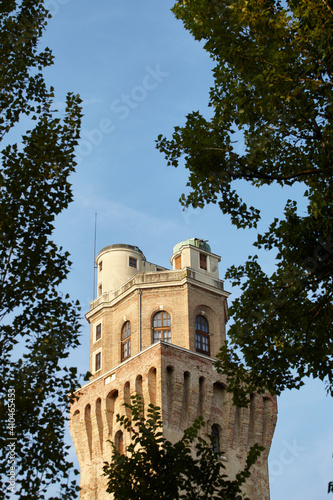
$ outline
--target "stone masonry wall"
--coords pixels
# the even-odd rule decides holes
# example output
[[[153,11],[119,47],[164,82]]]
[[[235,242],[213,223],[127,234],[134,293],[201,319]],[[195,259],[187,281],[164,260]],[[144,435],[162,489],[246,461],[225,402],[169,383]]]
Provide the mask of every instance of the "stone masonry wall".
[[[228,473],[233,477],[244,465],[246,456],[250,446],[256,442],[266,445],[266,450],[254,468],[251,477],[246,484],[246,492],[252,500],[269,500],[269,492],[267,458],[276,420],[276,400],[268,395],[252,397],[249,408],[241,410],[233,407],[230,395],[226,392],[225,377],[214,370],[212,360],[205,356],[168,344],[159,342],[121,364],[114,371],[91,382],[78,391],[78,398],[70,408],[70,427],[81,469],[81,500],[110,500],[110,495],[106,494],[106,482],[102,475],[103,461],[110,461],[111,453],[111,446],[108,440],[115,441],[120,428],[116,420],[116,413],[124,414],[123,402],[129,402],[131,394],[140,392],[146,408],[150,402],[161,407],[165,436],[173,442],[180,438],[184,429],[193,423],[193,420],[201,414],[206,422],[206,432],[210,434],[210,428],[214,424],[219,426],[221,438],[221,448],[225,453],[225,463]],[[129,443],[129,435],[124,433],[124,450]]]

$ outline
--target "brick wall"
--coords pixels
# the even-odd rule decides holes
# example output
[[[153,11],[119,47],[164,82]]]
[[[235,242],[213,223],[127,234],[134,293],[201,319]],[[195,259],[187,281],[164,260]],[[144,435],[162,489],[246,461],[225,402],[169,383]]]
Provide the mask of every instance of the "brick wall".
[[[145,407],[150,403],[160,406],[162,410],[163,427],[165,436],[174,442],[181,438],[183,432],[200,414],[204,417],[206,424],[205,432],[209,433],[213,423],[220,428],[221,448],[225,453],[225,465],[228,473],[233,476],[244,467],[246,456],[250,446],[256,442],[267,447],[259,462],[254,466],[252,474],[246,485],[246,493],[253,499],[269,500],[269,492],[267,458],[276,420],[276,400],[267,394],[263,396],[253,395],[248,409],[237,409],[232,404],[231,397],[226,391],[225,377],[214,370],[213,361],[205,356],[168,344],[159,342],[115,368],[113,372],[97,379],[83,387],[78,394],[78,400],[71,406],[70,428],[79,459],[81,470],[81,500],[105,500],[111,497],[105,493],[106,483],[101,477],[103,462],[110,461],[111,447],[107,440],[115,441],[116,435],[120,428],[116,420],[116,413],[124,414],[126,410],[122,405],[129,400],[131,394],[138,392],[142,394]],[[129,436],[124,433],[124,448],[129,444]]]

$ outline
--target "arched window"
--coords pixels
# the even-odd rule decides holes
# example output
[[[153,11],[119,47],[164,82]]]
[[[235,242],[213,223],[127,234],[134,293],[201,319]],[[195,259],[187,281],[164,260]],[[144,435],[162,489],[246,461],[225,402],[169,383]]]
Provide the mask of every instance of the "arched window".
[[[219,427],[215,424],[211,426],[212,445],[212,451],[214,454],[220,452],[220,436]]]
[[[197,315],[195,319],[195,339],[196,351],[205,354],[210,355],[209,329],[208,321],[205,317],[201,315]]]
[[[131,353],[131,329],[130,322],[126,321],[123,326],[122,328],[121,335],[121,359],[122,361],[130,357]]]
[[[119,429],[116,433],[115,438],[115,446],[117,450],[121,455],[124,453],[123,444],[123,432],[120,430]]]
[[[161,340],[167,342],[171,342],[171,318],[169,314],[165,311],[160,311],[154,315],[153,320],[153,342],[155,343]]]

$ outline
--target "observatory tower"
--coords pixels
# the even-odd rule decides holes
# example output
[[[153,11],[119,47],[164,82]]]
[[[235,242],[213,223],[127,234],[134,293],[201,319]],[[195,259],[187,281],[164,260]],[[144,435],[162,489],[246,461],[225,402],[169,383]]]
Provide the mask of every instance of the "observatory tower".
[[[151,403],[161,408],[164,436],[173,442],[181,438],[185,429],[200,415],[204,417],[207,432],[217,436],[220,449],[224,451],[227,472],[231,477],[243,469],[249,448],[255,443],[265,446],[265,450],[252,469],[252,474],[243,490],[253,500],[269,500],[269,488],[267,458],[275,427],[277,411],[276,399],[267,394],[262,395],[252,394],[248,409],[240,409],[233,406],[231,395],[226,392],[226,376],[215,371],[214,360],[225,339],[225,324],[227,320],[227,299],[229,295],[219,277],[218,264],[221,258],[212,252],[207,242],[199,239],[189,239],[174,246],[171,259],[172,270],[148,262],[139,247],[123,244],[110,245],[100,251],[96,260],[98,274],[97,297],[91,304],[86,317],[91,326],[90,351],[90,381],[77,391],[78,398],[70,407],[70,427],[81,470],[81,500],[110,500],[110,495],[106,493],[106,479],[102,475],[103,462],[111,460],[111,446],[108,440],[113,441],[121,452],[127,450],[129,435],[120,428],[115,415],[127,412],[123,405],[133,393],[140,393],[145,406]]]

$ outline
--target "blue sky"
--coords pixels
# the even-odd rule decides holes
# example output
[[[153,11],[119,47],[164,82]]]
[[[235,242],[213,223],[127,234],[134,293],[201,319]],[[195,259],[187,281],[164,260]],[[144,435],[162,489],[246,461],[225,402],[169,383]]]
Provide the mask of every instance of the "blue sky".
[[[214,206],[183,212],[178,200],[185,188],[187,176],[184,168],[167,167],[164,158],[155,148],[155,140],[160,133],[170,137],[174,126],[183,124],[187,113],[196,110],[209,114],[207,106],[212,64],[202,48],[174,17],[170,10],[173,1],[100,0],[93,3],[86,0],[45,0],[53,15],[42,43],[53,49],[56,64],[46,71],[47,81],[55,87],[57,108],[63,109],[66,91],[78,92],[83,100],[82,139],[78,148],[78,170],[72,177],[74,201],[68,210],[57,218],[55,240],[71,253],[73,264],[72,271],[63,287],[81,301],[83,312],[87,312],[93,296],[94,219],[97,211],[97,250],[114,243],[127,243],[139,246],[149,260],[169,268],[173,245],[185,239],[197,237],[209,240],[213,252],[221,255],[220,276],[224,275],[226,268],[233,264],[241,264],[255,251],[251,246],[257,232],[238,230],[231,226],[229,219]],[[333,479],[333,459],[332,400],[326,396],[324,384],[311,381],[300,391],[285,392],[279,399],[279,418],[270,456],[271,470],[271,499],[318,500],[327,499],[327,482]],[[262,211],[260,230],[264,230],[273,217],[280,214],[287,199],[297,197],[302,211],[302,189],[263,188],[258,192],[240,183],[239,188],[248,202],[255,203]],[[84,372],[89,368],[89,325],[83,321],[82,346],[71,356],[71,362]],[[261,254],[261,263],[269,273],[274,267],[274,255]],[[239,293],[226,283],[225,288],[233,293],[229,301]]]

